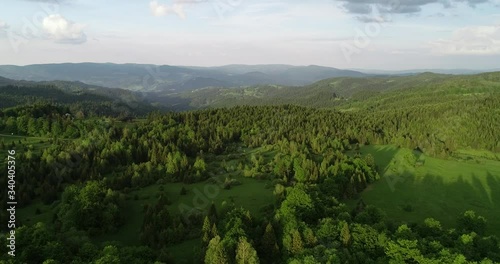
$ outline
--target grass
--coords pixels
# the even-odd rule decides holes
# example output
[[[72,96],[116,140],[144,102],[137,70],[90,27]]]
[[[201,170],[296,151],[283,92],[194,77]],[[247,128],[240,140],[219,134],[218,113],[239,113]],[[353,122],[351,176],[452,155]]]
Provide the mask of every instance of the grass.
[[[172,203],[169,207],[169,212],[174,215],[179,215],[184,210],[195,208],[206,212],[213,202],[219,211],[222,209],[223,203],[232,204],[249,210],[254,216],[258,217],[262,216],[262,209],[273,202],[273,198],[272,189],[267,188],[267,181],[241,177],[236,177],[242,184],[227,190],[217,185],[204,182],[187,185],[180,183],[155,184],[132,192],[128,195],[131,198],[126,201],[124,213],[125,223],[116,233],[103,235],[97,238],[98,242],[110,241],[119,241],[126,245],[140,245],[139,237],[144,215],[142,210],[145,204],[154,205],[156,201],[161,193],[167,193],[168,198]],[[180,191],[183,186],[187,189],[187,195],[180,195]],[[159,190],[163,185],[163,192]],[[133,199],[137,196],[137,200]]]
[[[39,137],[17,136],[15,135],[0,134],[0,142],[4,142],[5,146],[2,150],[1,148],[0,151],[4,152],[10,149],[10,144],[13,143],[16,145],[14,148],[16,151],[16,153],[20,153],[25,151],[19,147],[19,140],[25,146],[32,146],[34,151],[40,151],[49,146],[50,146],[49,139],[51,138]]]
[[[18,208],[16,212],[18,218],[21,219],[21,223],[24,224],[31,225],[40,222],[42,222],[48,225],[52,222],[52,211],[55,207],[56,204],[52,205],[47,205],[42,202],[38,200],[34,202],[29,206],[22,208]],[[37,210],[40,212],[37,214]]]
[[[25,152],[23,147],[28,147],[28,149],[32,149],[32,151],[39,153],[45,148],[49,146],[48,139],[36,137],[16,136],[12,135],[0,134],[0,142],[4,142],[4,148],[0,147],[0,153],[2,153],[3,157],[0,161],[0,167],[5,168],[6,163],[7,159],[7,154],[9,150],[14,149],[16,152],[15,157],[18,157]],[[10,147],[11,143],[15,143],[15,147]],[[21,141],[23,148],[19,143]],[[19,166],[23,166],[18,163],[17,164]]]
[[[219,181],[215,184],[208,181],[191,184],[175,183],[156,184],[143,188],[138,189],[130,192],[126,201],[124,213],[125,223],[116,233],[103,235],[96,238],[96,242],[113,241],[118,241],[126,245],[139,245],[140,230],[143,220],[143,207],[147,204],[154,205],[156,201],[161,193],[166,193],[171,203],[169,206],[169,212],[174,215],[180,215],[184,210],[197,209],[205,213],[213,202],[219,212],[223,209],[223,204],[229,205],[233,204],[238,207],[242,207],[248,210],[256,217],[262,217],[264,208],[272,204],[274,200],[273,190],[269,180],[259,180],[242,176],[242,172],[237,169],[238,163],[252,154],[261,153],[267,158],[271,158],[272,154],[261,149],[245,149],[245,155],[242,156],[231,154],[216,157],[216,160],[212,161],[207,164],[211,171],[215,171],[216,176]],[[238,181],[242,184],[241,185],[233,186],[229,189],[225,189],[221,186],[227,176]],[[236,169],[230,172],[221,171],[220,165],[223,158],[227,165]],[[186,195],[179,194],[183,186],[187,191]]]
[[[446,160],[430,157],[415,151],[388,145],[383,146],[365,146],[360,149],[361,155],[372,154],[375,158],[382,179],[368,187],[361,195],[365,203],[374,205],[384,210],[387,214],[388,218],[396,221],[421,223],[425,218],[432,217],[442,222],[443,225],[450,228],[455,226],[457,217],[467,210],[472,210],[488,219],[488,233],[494,234],[500,237],[500,219],[497,214],[500,210],[500,162],[475,156],[467,160]],[[409,205],[413,210],[402,210]],[[357,201],[350,201],[349,204],[353,206]]]
[[[481,158],[493,160],[499,160],[500,162],[500,154],[498,153],[494,153],[490,151],[478,150],[472,150],[468,149],[466,150],[460,150],[455,152],[456,156],[463,159],[470,160],[474,158]]]
[[[0,141],[2,141],[7,145],[13,142],[17,145],[20,140],[22,144],[29,145],[31,144],[34,145],[43,144],[40,142],[45,141],[45,142],[49,140],[48,138],[35,137],[17,136],[8,135],[0,134]]]

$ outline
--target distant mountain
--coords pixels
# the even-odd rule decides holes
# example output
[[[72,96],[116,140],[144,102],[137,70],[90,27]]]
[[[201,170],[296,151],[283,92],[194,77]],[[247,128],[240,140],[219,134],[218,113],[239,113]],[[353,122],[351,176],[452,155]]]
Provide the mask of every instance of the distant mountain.
[[[302,85],[306,85],[311,83],[310,81],[316,82],[317,81],[329,78],[340,77],[366,77],[367,75],[356,71],[346,70],[342,70],[333,68],[311,65],[312,66],[298,67],[294,67],[289,69],[282,74],[283,77],[289,80],[294,80],[298,82],[302,81]]]
[[[430,72],[438,74],[446,74],[461,75],[480,74],[478,73],[495,72],[500,71],[500,68],[496,69],[477,70],[469,69],[415,69],[395,71],[386,70],[364,69],[353,69],[351,70],[362,72],[366,74],[387,75],[414,75],[427,72]]]
[[[231,64],[233,65],[228,65],[216,67],[212,68],[226,73],[237,74],[242,74],[252,72],[261,72],[265,74],[273,75],[274,74],[278,74],[284,72],[289,69],[295,67],[303,67],[301,66],[296,66],[280,64],[257,65],[249,65],[235,64]]]
[[[17,81],[9,79],[2,77],[0,77],[0,86],[7,85],[11,84],[16,82]]]
[[[256,78],[252,80],[261,78],[261,82],[252,84],[267,84],[286,85],[293,86],[310,84],[314,82],[328,78],[341,77],[365,77],[369,75],[357,71],[347,70],[343,70],[335,68],[314,65],[304,66],[297,66],[277,64],[272,64],[270,65],[229,65],[212,68],[223,72],[236,75],[239,79],[240,75],[245,75],[253,74]]]
[[[210,87],[236,87],[269,84],[295,86],[310,84],[325,78],[340,77],[363,77],[368,75],[361,72],[316,66],[265,65],[232,65],[217,67],[185,67],[164,65],[160,66],[144,64],[82,63],[64,63],[62,64],[46,64],[22,66],[14,66],[10,65],[0,66],[0,75],[14,80],[43,81],[77,81],[87,84],[107,87],[120,88],[137,91],[174,91],[180,91]]]

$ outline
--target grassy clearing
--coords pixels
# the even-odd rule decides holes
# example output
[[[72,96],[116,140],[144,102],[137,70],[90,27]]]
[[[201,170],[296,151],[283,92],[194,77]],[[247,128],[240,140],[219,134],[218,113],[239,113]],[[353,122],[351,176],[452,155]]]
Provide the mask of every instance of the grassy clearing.
[[[369,153],[374,156],[382,176],[381,180],[373,184],[362,193],[362,199],[367,203],[381,208],[386,212],[389,219],[407,222],[422,222],[425,218],[432,217],[441,221],[443,225],[449,227],[454,226],[457,216],[468,210],[473,210],[487,218],[488,222],[489,233],[500,236],[500,219],[497,214],[500,210],[500,161],[475,157],[468,160],[446,160],[430,157],[415,151],[389,146],[363,146],[360,151],[364,155]],[[348,203],[354,205],[357,201],[352,201]]]
[[[18,144],[20,140],[22,144],[29,145],[31,144],[35,146],[35,145],[42,144],[44,144],[40,142],[44,142],[48,141],[48,138],[35,137],[17,136],[8,135],[0,134],[0,142],[4,141],[4,144],[8,145],[12,143],[17,144]]]
[[[13,143],[17,146],[13,149],[16,149],[18,151],[24,151],[18,147],[19,142],[26,146],[33,146],[33,150],[38,151],[43,149],[49,146],[50,144],[49,142],[50,138],[38,137],[17,136],[13,135],[0,134],[0,142],[3,142],[5,145],[4,149],[1,149],[2,151],[10,149],[10,144]]]
[[[273,204],[274,200],[272,185],[270,180],[261,180],[244,177],[242,171],[238,169],[239,162],[244,162],[253,154],[262,153],[266,160],[273,158],[273,153],[262,149],[255,149],[239,148],[244,152],[242,155],[234,153],[215,157],[213,161],[208,163],[209,170],[214,174],[218,182],[212,182],[208,181],[191,184],[175,183],[155,184],[147,187],[134,190],[127,194],[127,198],[125,202],[124,216],[125,222],[117,232],[96,237],[95,242],[117,241],[125,245],[139,245],[140,230],[143,222],[143,207],[147,204],[155,204],[160,194],[166,193],[171,203],[169,207],[171,214],[181,214],[180,208],[195,208],[206,212],[213,202],[218,210],[222,210],[223,204],[232,205],[250,210],[253,215],[257,217],[263,216],[263,209]],[[33,224],[37,222],[43,222],[50,225],[55,205],[45,205],[41,202],[37,201],[23,208],[17,209],[20,221],[27,224]],[[236,180],[242,184],[223,189],[223,183],[226,177]],[[231,168],[228,173],[221,168],[222,160]],[[27,138],[35,144],[41,144],[39,139]],[[183,195],[179,194],[183,186],[187,190],[187,194]]]
[[[204,182],[187,185],[180,183],[155,184],[130,193],[125,205],[124,217],[126,220],[125,224],[114,234],[109,234],[98,237],[96,241],[106,241],[110,240],[119,241],[126,245],[139,245],[140,229],[143,222],[143,207],[147,204],[153,205],[156,201],[161,193],[167,193],[171,204],[169,207],[171,213],[175,215],[181,214],[182,210],[188,210],[192,208],[207,211],[213,201],[219,212],[222,208],[224,203],[228,205],[232,204],[247,209],[254,215],[258,217],[262,216],[262,210],[274,201],[272,190],[269,186],[268,181],[262,181],[249,178],[240,177],[234,178],[243,184],[227,190],[217,184]],[[183,186],[187,191],[187,195],[180,195],[180,191]]]
[[[31,225],[36,223],[41,222],[48,224],[52,222],[52,214],[53,210],[57,204],[57,202],[52,205],[47,205],[40,201],[35,201],[29,206],[22,208],[18,208],[16,212],[18,219],[21,219],[21,224]]]
[[[206,212],[213,202],[219,211],[223,209],[223,204],[246,208],[256,217],[263,217],[263,209],[273,204],[274,200],[272,185],[270,180],[261,180],[244,177],[242,171],[238,169],[238,164],[245,161],[250,155],[262,153],[265,159],[271,159],[274,153],[260,149],[239,149],[244,151],[244,155],[232,154],[217,156],[207,165],[218,180],[218,182],[206,181],[192,184],[176,183],[156,184],[128,192],[123,211],[125,222],[117,232],[103,235],[94,238],[94,242],[116,241],[122,244],[131,246],[140,245],[140,231],[143,221],[143,209],[146,204],[154,205],[160,194],[166,193],[171,203],[169,207],[171,214],[176,215],[180,214],[182,209],[194,208]],[[50,225],[55,205],[45,205],[41,202],[36,202],[18,210],[18,217],[22,223],[31,224],[42,222]],[[185,257],[192,257],[193,240],[188,240],[172,247],[174,253],[178,248],[191,247],[189,251],[183,250],[174,254],[185,254]],[[226,177],[239,181],[240,185],[233,186],[229,189],[223,189],[223,183]],[[222,160],[231,168],[228,173],[221,168]],[[179,194],[183,186],[188,192],[184,195]],[[179,258],[175,259],[186,259],[183,257]]]
[[[0,157],[2,157],[0,160],[0,165],[2,168],[5,166],[7,157],[7,151],[12,149],[16,150],[16,157],[18,157],[25,152],[24,147],[20,147],[19,142],[33,151],[39,153],[45,148],[49,147],[48,139],[35,137],[15,136],[10,135],[0,134],[0,142],[4,143],[3,149],[0,145]],[[18,166],[22,166],[18,161],[17,163]],[[16,146],[11,147],[12,142]]]
[[[494,153],[490,151],[480,150],[460,150],[455,152],[458,159],[459,158],[466,160],[472,160],[475,158],[480,158],[500,161],[500,153]]]
[[[126,201],[124,215],[126,222],[116,233],[100,236],[95,240],[99,242],[112,240],[113,241],[118,241],[126,245],[139,245],[140,229],[143,222],[143,209],[146,204],[155,204],[161,193],[166,193],[171,203],[169,207],[171,214],[178,215],[191,209],[194,209],[207,212],[212,202],[220,212],[224,206],[233,205],[237,207],[242,207],[249,210],[256,217],[262,217],[264,214],[264,209],[273,204],[274,199],[272,186],[270,180],[260,180],[243,177],[243,172],[237,169],[239,163],[242,162],[252,154],[261,153],[267,159],[272,157],[273,153],[264,151],[263,149],[244,149],[244,155],[231,154],[218,156],[212,161],[207,164],[209,171],[214,172],[217,182],[208,181],[191,184],[175,183],[156,184],[130,192]],[[226,189],[223,188],[223,183],[226,177],[236,180],[242,184]],[[221,165],[223,159],[229,168],[233,168],[228,172],[222,170]],[[185,195],[181,195],[180,192],[183,187],[188,191]]]

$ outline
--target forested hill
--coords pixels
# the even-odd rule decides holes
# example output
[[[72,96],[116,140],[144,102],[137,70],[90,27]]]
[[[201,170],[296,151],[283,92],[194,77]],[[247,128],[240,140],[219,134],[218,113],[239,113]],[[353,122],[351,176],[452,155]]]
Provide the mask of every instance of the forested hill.
[[[75,112],[81,112],[92,115],[131,116],[143,115],[157,109],[152,106],[138,94],[123,89],[109,88],[88,85],[80,82],[55,81],[49,82],[41,82],[17,81],[0,77],[0,108],[4,108],[41,103],[45,103],[58,104],[68,106]]]
[[[403,209],[395,208],[396,214],[423,218],[409,222],[393,219],[372,204],[377,200],[365,200],[350,208],[344,204],[380,182],[380,174],[388,164],[381,162],[389,153],[379,152],[375,155],[350,154],[357,142],[383,143],[391,140],[389,132],[375,120],[357,114],[285,105],[281,106],[245,106],[178,113],[150,114],[147,119],[132,123],[115,122],[106,118],[69,119],[58,107],[39,107],[20,108],[0,117],[0,130],[30,137],[4,137],[0,144],[1,150],[16,149],[19,226],[16,230],[17,256],[13,259],[5,253],[0,256],[0,263],[179,263],[263,263],[498,263],[500,259],[498,238],[493,235],[499,227],[496,217],[485,218],[470,209],[470,204],[453,205],[453,198],[469,199],[477,204],[475,195],[483,190],[478,182],[458,182],[448,185],[426,174],[430,192],[439,187],[439,198],[431,206],[455,207],[453,213],[442,211],[447,216],[431,215],[417,200],[428,198],[421,195],[415,200],[391,196],[403,204]],[[491,168],[484,180],[491,188],[491,196],[485,191],[478,199],[492,202],[471,207],[485,212],[498,210],[499,162],[490,163]],[[409,163],[418,157],[409,150],[406,169],[416,169]],[[0,222],[8,223],[8,211],[4,210],[0,214]],[[0,202],[6,204],[8,197],[4,190]],[[7,240],[5,224],[0,239]],[[452,224],[443,224],[446,217],[453,218]],[[8,182],[7,174],[1,174],[0,181]]]
[[[455,151],[464,148],[485,149],[493,151],[500,151],[500,71],[476,75],[460,76],[425,73],[414,76],[398,77],[344,78],[327,79],[305,87],[262,86],[237,89],[201,89],[181,95],[183,100],[191,100],[191,107],[203,108],[208,107],[219,107],[239,105],[270,105],[291,104],[319,108],[329,108],[351,113],[358,121],[359,128],[369,128],[360,143],[391,143],[411,148],[419,148],[432,155],[446,156]]]
[[[291,87],[272,85],[247,87],[243,88],[206,88],[184,93],[176,96],[190,100],[190,107],[197,108],[243,105],[266,105],[293,104],[311,107],[329,108],[339,106],[348,106],[357,102],[373,104],[380,99],[388,98],[404,91],[412,94],[406,97],[410,100],[412,96],[423,97],[434,97],[436,93],[443,94],[470,95],[485,95],[485,93],[496,93],[500,91],[499,87],[500,71],[475,75],[450,75],[427,73],[411,76],[373,77],[357,78],[342,77],[323,80],[307,86],[299,87]]]
[[[222,106],[240,104],[266,104],[262,106],[239,106],[191,111],[161,113],[153,110],[144,118],[130,120],[110,117],[151,111],[116,98],[105,88],[89,87],[80,83],[17,83],[3,78],[0,83],[0,152],[15,153],[16,171],[0,174],[0,183],[15,178],[17,186],[0,190],[0,202],[6,205],[13,191],[16,195],[16,257],[0,254],[0,263],[178,263],[263,263],[500,263],[499,220],[496,214],[500,209],[500,85],[500,73],[469,76],[450,76],[425,73],[417,76],[355,79],[347,78],[328,79],[303,88],[267,87],[264,94],[257,88],[216,90],[213,100],[203,106]],[[200,91],[169,100],[189,100],[190,96],[211,100],[211,96],[200,97]],[[8,224],[0,227],[0,240],[9,241]],[[1,210],[0,222],[9,223],[9,211]],[[12,163],[7,156],[4,165]]]

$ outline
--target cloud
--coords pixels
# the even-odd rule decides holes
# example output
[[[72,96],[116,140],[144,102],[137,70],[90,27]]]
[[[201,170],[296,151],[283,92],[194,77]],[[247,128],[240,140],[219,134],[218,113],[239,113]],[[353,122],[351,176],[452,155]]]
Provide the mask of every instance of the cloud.
[[[433,52],[440,54],[455,55],[487,55],[500,54],[500,25],[496,25],[492,26],[479,26],[462,28],[455,31],[449,39],[441,39],[430,43]]]
[[[58,14],[54,15],[50,15],[44,18],[42,25],[43,29],[48,36],[52,39],[59,43],[76,44],[80,44],[86,42],[87,38],[85,33],[83,31],[84,25],[78,24],[68,20],[62,16]]]
[[[47,3],[51,3],[58,4],[64,2],[68,2],[72,0],[24,0],[22,1],[31,2]]]
[[[358,16],[355,18],[364,23],[381,23],[390,22],[391,20],[386,17],[380,16],[369,16],[366,15],[362,16]]]
[[[489,0],[457,0],[457,2],[464,2],[468,4],[469,6],[474,7],[479,4],[481,4],[489,2]]]
[[[367,21],[366,16],[378,13],[382,16],[389,14],[415,14],[420,12],[423,6],[430,4],[439,4],[443,6],[443,8],[451,8],[456,3],[465,3],[472,7],[481,4],[491,2],[491,0],[336,0],[341,3],[341,5],[345,12],[356,15],[357,18],[363,22]]]
[[[177,1],[171,6],[170,6],[163,4],[158,3],[158,1],[154,0],[156,1],[151,1],[149,4],[149,8],[150,8],[153,15],[158,17],[167,15],[174,14],[178,16],[183,19],[187,18],[184,12],[184,7],[183,2],[187,2],[185,1]]]
[[[1,20],[0,21],[0,30],[5,30],[9,28],[9,26],[5,21]]]
[[[372,6],[371,4],[363,3],[359,3],[345,2],[343,6],[349,13],[360,14],[371,14],[373,10]]]

